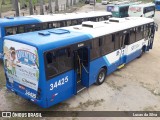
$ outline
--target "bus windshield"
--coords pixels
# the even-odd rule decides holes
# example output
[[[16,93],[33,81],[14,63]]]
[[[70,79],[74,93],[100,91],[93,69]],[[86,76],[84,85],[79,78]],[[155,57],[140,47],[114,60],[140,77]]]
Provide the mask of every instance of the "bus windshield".
[[[157,0],[156,5],[160,5],[160,1],[158,1]]]
[[[37,91],[38,87],[39,75],[39,70],[38,57],[37,50],[35,47],[20,43],[14,42],[15,41],[5,40],[4,45],[4,64],[5,68],[8,78],[8,82],[11,84],[17,85],[21,85],[33,90]],[[17,84],[15,84],[16,82]]]

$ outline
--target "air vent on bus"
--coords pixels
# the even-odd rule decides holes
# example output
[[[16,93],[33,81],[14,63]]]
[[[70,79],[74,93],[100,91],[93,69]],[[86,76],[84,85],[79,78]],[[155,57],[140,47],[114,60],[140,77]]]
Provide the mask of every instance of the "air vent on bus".
[[[69,30],[61,29],[55,29],[48,31],[48,32],[56,34],[63,34],[70,33],[70,31]]]
[[[39,35],[47,36],[51,34],[50,33],[45,31],[38,32]]]
[[[109,18],[109,22],[116,22],[117,23],[124,22],[126,20],[123,18]]]
[[[102,27],[103,27],[103,24],[101,23],[90,21],[86,21],[88,22],[82,22],[82,27],[97,28]]]

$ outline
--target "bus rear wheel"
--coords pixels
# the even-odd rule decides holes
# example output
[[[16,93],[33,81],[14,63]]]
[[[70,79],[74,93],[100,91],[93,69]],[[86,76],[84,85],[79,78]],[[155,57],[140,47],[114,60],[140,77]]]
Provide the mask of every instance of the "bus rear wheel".
[[[140,55],[136,58],[141,58],[145,52],[145,46],[143,46],[140,52]]]
[[[101,85],[105,80],[106,74],[106,70],[103,68],[101,68],[97,77],[96,83],[97,85]]]

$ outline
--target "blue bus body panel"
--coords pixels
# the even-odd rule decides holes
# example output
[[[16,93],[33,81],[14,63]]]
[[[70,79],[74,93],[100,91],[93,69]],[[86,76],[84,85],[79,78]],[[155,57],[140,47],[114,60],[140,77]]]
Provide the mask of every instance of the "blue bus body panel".
[[[47,51],[53,49],[55,49],[61,47],[70,45],[81,42],[88,40],[89,40],[94,37],[91,36],[91,35],[79,32],[74,32],[70,31],[70,33],[60,34],[50,33],[50,34],[45,36],[41,35],[40,35],[38,31],[34,31],[36,32],[32,32],[20,34],[7,36],[3,39],[7,39],[15,41],[26,44],[34,46],[42,50],[43,51]],[[43,30],[42,32],[41,30],[41,34],[43,32],[47,32],[51,30]],[[56,29],[50,29],[53,30],[58,30]]]
[[[22,97],[23,98],[32,102],[33,102],[33,103],[45,108],[47,107],[46,102],[44,102],[44,99],[41,99],[39,100],[30,96],[26,94],[26,91],[31,92],[35,94],[37,94],[36,91],[33,90],[29,88],[23,86],[25,88],[22,88],[22,84],[21,86],[19,83],[15,82],[12,84],[7,81],[6,84],[7,89],[11,90],[13,92],[17,95]]]
[[[2,59],[2,55],[3,53],[2,54],[3,50],[3,38],[5,35],[5,27],[10,27],[11,25],[11,27],[19,25],[30,24],[38,23],[41,22],[37,19],[36,19],[29,17],[15,17],[12,19],[11,17],[10,19],[6,18],[1,18],[0,21],[0,36],[1,34],[0,39],[0,59]]]
[[[159,11],[160,9],[160,0],[154,0],[155,5],[155,9]],[[158,1],[158,5],[157,3]]]
[[[41,98],[37,100],[36,98],[35,100],[31,97],[26,95],[25,93],[26,91],[19,89],[19,86],[21,86],[17,83],[13,86],[7,83],[7,88],[14,92],[20,96],[35,103],[44,108],[45,108],[49,107],[66,99],[69,98],[75,94],[76,85],[75,84],[76,80],[75,71],[73,70],[71,70],[62,74],[58,76],[56,76],[52,79],[47,81],[46,78],[45,74],[44,59],[44,52],[50,50],[56,49],[57,48],[66,46],[72,44],[82,42],[86,40],[88,40],[92,38],[92,36],[83,33],[75,32],[70,31],[70,33],[60,34],[54,34],[52,33],[48,36],[43,36],[38,34],[38,32],[32,32],[14,35],[7,36],[3,39],[11,40],[13,41],[22,43],[36,47],[38,49],[39,61],[39,69],[40,73],[39,74],[40,76],[38,89],[39,87],[41,90],[41,95],[40,93]],[[27,90],[33,93],[37,94],[36,91],[32,91],[32,90],[28,88],[24,89]],[[66,80],[66,79],[68,79],[67,83]],[[46,29],[45,33],[47,31]]]
[[[11,18],[10,19],[8,18],[1,18],[0,20],[0,24],[3,28],[4,27],[14,26],[27,24],[38,23],[41,21],[39,20],[34,18],[28,17],[15,17]]]
[[[47,99],[47,104],[48,106],[46,107],[49,107],[55,104],[65,100],[69,98],[74,95],[75,85],[76,80],[75,82],[74,70],[69,70],[71,71],[66,72],[63,74],[57,76],[52,79],[48,80],[46,83]]]
[[[155,6],[156,10],[160,11],[160,5],[157,5]]]

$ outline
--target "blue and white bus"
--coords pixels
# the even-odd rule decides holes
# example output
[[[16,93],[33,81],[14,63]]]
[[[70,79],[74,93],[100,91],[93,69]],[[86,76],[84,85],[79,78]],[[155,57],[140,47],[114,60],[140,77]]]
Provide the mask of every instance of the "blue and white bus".
[[[153,3],[145,3],[147,4],[143,4],[133,5],[129,6],[128,13],[129,16],[132,17],[146,17],[153,18],[155,15],[155,4]]]
[[[6,79],[6,85],[8,89],[12,91],[16,94],[44,108],[49,107],[67,99],[79,93],[79,92],[95,83],[95,84],[99,85],[103,83],[106,76],[110,74],[136,58],[142,56],[143,53],[152,49],[153,41],[154,40],[155,26],[153,19],[149,18],[138,17],[136,18],[129,17],[127,18],[110,18],[109,21],[93,22],[90,21],[84,22],[80,25],[73,26],[61,28],[51,29],[8,36],[4,37],[4,59],[4,67]]]
[[[154,0],[156,10],[160,10],[160,0]]]
[[[55,14],[51,15],[36,15],[21,17],[11,17],[1,18],[0,21],[0,60],[2,57],[2,53],[3,53],[2,49],[3,43],[3,37],[5,36],[22,33],[33,31],[48,29],[53,28],[68,26],[80,24],[84,21],[97,21],[108,20],[112,15],[110,12],[96,11],[92,12],[88,12],[76,13]]]

